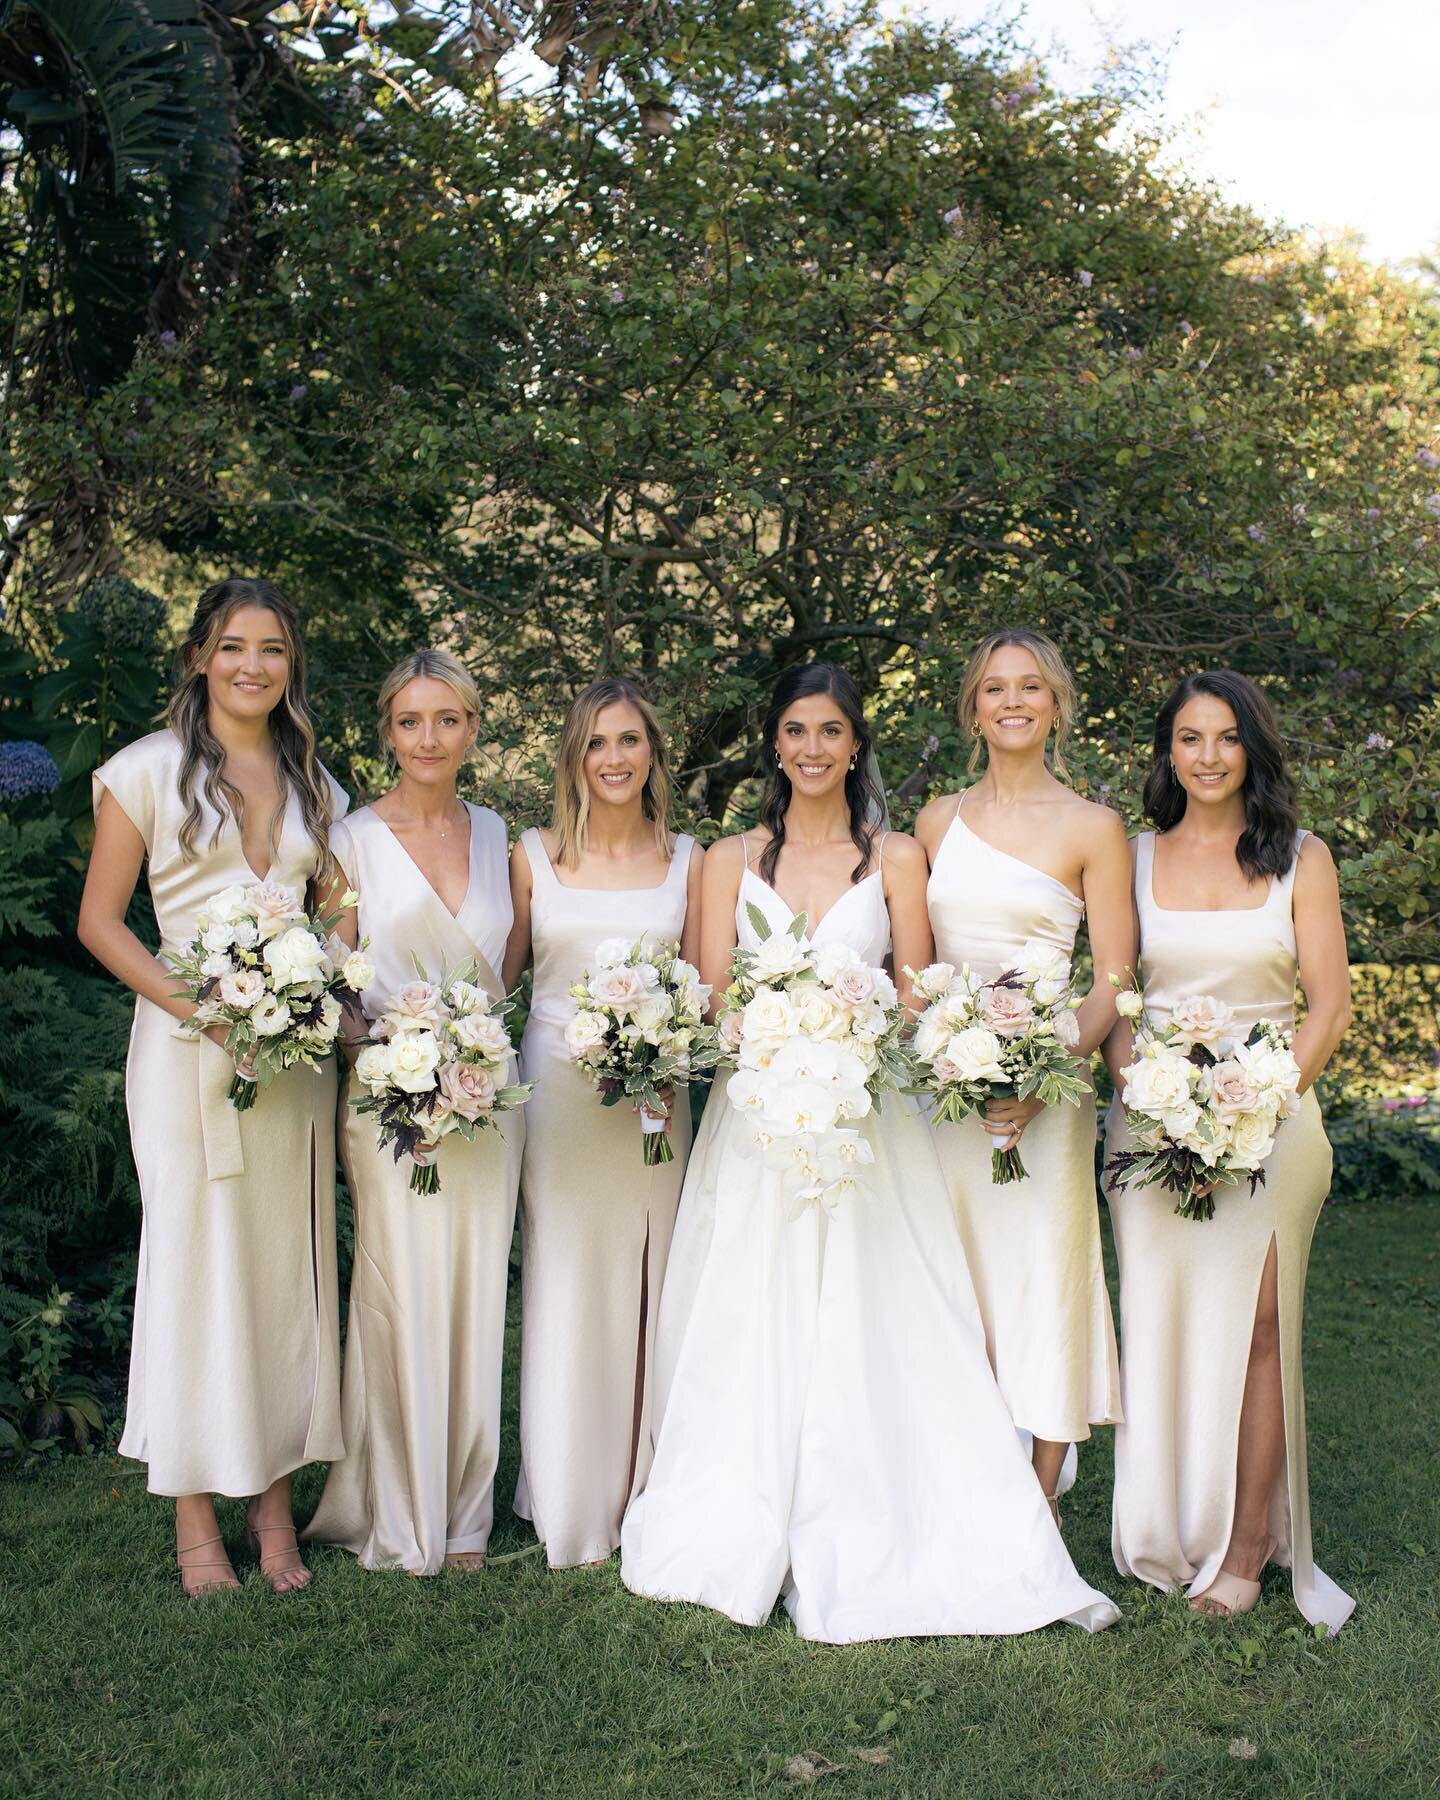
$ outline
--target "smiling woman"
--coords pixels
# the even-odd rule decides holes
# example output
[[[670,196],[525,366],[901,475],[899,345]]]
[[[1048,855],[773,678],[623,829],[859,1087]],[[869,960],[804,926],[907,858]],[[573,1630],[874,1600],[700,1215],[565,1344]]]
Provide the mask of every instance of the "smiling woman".
[[[236,1585],[216,1520],[212,1495],[257,1496],[246,1521],[264,1573],[280,1593],[307,1584],[290,1523],[290,1475],[297,1466],[341,1453],[332,1182],[335,1071],[298,1066],[277,1076],[251,1111],[236,1112],[227,1098],[234,1068],[218,1028],[201,1038],[179,1036],[174,1025],[197,1010],[124,923],[129,902],[144,864],[164,950],[181,951],[193,940],[196,915],[219,889],[262,881],[300,894],[330,863],[327,831],[347,801],[317,761],[305,697],[303,647],[296,608],[267,581],[231,578],[202,595],[184,645],[167,729],[132,743],[95,775],[96,836],[79,919],[80,941],[138,996],[127,1070],[127,1099],[143,1212],[128,1408],[121,1453],[148,1463],[150,1489],[177,1500],[177,1548],[186,1592]]]

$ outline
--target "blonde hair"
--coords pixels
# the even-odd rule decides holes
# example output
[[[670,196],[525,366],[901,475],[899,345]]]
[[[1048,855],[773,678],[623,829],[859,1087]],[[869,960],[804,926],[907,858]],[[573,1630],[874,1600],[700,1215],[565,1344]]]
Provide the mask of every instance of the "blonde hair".
[[[962,727],[973,732],[977,723],[977,696],[990,658],[1000,648],[1017,647],[1031,651],[1051,691],[1057,710],[1051,766],[1057,777],[1067,774],[1063,747],[1073,724],[1077,702],[1076,684],[1057,645],[1048,635],[1023,626],[993,630],[977,644],[966,666],[960,689],[959,718]],[[983,739],[978,734],[967,767],[973,774],[981,764]]]
[[[613,704],[628,703],[641,715],[652,759],[642,794],[642,811],[654,823],[656,848],[662,858],[670,858],[674,846],[669,824],[671,789],[668,752],[657,713],[652,703],[636,684],[623,678],[603,678],[591,683],[572,700],[565,717],[556,758],[551,828],[556,838],[556,860],[560,865],[574,869],[585,846],[590,806],[589,792],[584,773],[584,759],[600,712]]]
[[[225,752],[210,726],[206,668],[237,611],[253,607],[271,610],[279,622],[289,664],[285,688],[268,721],[277,752],[277,775],[282,797],[270,822],[269,841],[272,857],[278,853],[280,831],[290,794],[298,795],[305,827],[318,852],[317,879],[323,882],[332,871],[327,832],[333,817],[332,790],[317,757],[315,733],[305,692],[305,663],[298,608],[268,580],[230,576],[202,592],[179,653],[177,680],[163,717],[183,747],[178,786],[186,811],[178,836],[184,858],[193,859],[202,816],[200,792],[218,816],[211,847],[217,842],[227,814],[243,827],[244,797],[224,773]]]
[[[477,686],[467,669],[456,657],[444,650],[425,648],[412,653],[395,665],[384,678],[377,699],[377,731],[382,752],[389,753],[391,747],[387,739],[396,698],[412,680],[431,679],[441,682],[453,692],[466,714],[478,719],[481,713],[481,702]]]

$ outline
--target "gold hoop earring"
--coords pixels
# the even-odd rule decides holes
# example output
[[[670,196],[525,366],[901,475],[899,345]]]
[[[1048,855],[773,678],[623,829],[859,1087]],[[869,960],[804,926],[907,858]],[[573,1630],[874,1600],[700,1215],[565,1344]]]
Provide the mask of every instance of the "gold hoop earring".
[[[982,734],[978,722],[973,722],[970,727],[972,737],[978,739]]]

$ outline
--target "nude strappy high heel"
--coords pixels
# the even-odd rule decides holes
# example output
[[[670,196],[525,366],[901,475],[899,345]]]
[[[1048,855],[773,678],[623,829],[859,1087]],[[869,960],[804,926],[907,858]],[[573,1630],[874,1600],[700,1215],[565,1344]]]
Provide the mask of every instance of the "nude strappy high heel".
[[[290,1546],[266,1553],[261,1542],[262,1534],[279,1530],[288,1531],[294,1540],[295,1534],[293,1522],[282,1525],[258,1525],[247,1508],[245,1518],[247,1540],[258,1561],[260,1570],[274,1592],[281,1594],[297,1593],[308,1586],[313,1578],[312,1572],[304,1565],[297,1540]],[[296,1556],[296,1562],[285,1567],[267,1567],[267,1561],[290,1555]],[[287,1576],[304,1576],[303,1580],[285,1583],[282,1587],[279,1578]]]
[[[209,1591],[238,1589],[240,1585],[227,1555],[217,1559],[204,1559],[197,1563],[187,1564],[181,1560],[199,1549],[223,1542],[223,1534],[217,1534],[213,1537],[182,1547],[177,1545],[176,1562],[182,1581],[182,1588],[187,1597],[195,1598]],[[192,1572],[212,1568],[225,1570],[230,1578],[206,1579],[192,1586],[188,1578]]]
[[[1190,1608],[1203,1615],[1230,1617],[1242,1615],[1254,1609],[1260,1598],[1261,1582],[1240,1577],[1222,1568],[1207,1589],[1202,1593],[1191,1597]],[[1274,1539],[1268,1541],[1262,1565],[1262,1574],[1277,1546]],[[1221,1610],[1212,1612],[1211,1607]]]

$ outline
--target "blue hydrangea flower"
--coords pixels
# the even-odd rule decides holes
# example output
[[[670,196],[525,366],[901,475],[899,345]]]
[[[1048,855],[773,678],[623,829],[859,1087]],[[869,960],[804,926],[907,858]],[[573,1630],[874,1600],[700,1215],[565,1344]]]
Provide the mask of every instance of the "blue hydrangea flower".
[[[43,746],[33,741],[20,740],[0,743],[0,800],[12,800],[51,793],[59,784],[60,772],[55,760]]]

